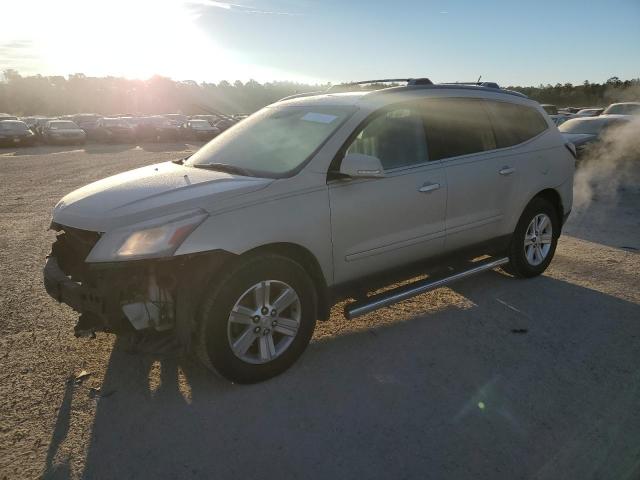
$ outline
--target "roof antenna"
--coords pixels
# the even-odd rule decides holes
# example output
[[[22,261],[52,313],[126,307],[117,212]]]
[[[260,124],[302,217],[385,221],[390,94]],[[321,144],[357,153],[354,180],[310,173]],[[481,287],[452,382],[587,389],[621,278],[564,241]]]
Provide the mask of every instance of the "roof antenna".
[[[482,75],[480,75],[477,81],[477,84],[480,85],[480,81],[482,77]]]

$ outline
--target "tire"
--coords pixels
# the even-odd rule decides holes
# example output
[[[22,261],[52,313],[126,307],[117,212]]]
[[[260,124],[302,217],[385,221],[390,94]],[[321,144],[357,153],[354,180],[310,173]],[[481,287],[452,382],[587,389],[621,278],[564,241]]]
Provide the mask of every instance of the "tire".
[[[306,349],[315,328],[317,307],[317,295],[312,281],[299,264],[285,257],[273,253],[242,260],[227,272],[212,281],[204,293],[199,312],[200,352],[204,364],[211,367],[228,380],[243,384],[255,383],[269,379],[287,370]],[[260,307],[254,298],[264,293],[264,284],[269,285],[269,298],[266,309]],[[278,303],[284,307],[274,314]],[[255,293],[258,286],[262,289]],[[276,302],[279,296],[282,301]],[[292,289],[293,295],[287,288]],[[235,352],[232,344],[236,345]],[[295,295],[295,299],[288,303]]]
[[[553,204],[543,197],[536,197],[528,204],[520,218],[513,234],[509,248],[509,263],[502,267],[507,272],[517,277],[528,278],[538,276],[544,272],[554,256],[561,227],[558,213]],[[525,247],[525,237],[528,243]],[[534,218],[537,223],[533,225]],[[544,229],[540,227],[544,224]],[[549,227],[551,231],[549,236]]]

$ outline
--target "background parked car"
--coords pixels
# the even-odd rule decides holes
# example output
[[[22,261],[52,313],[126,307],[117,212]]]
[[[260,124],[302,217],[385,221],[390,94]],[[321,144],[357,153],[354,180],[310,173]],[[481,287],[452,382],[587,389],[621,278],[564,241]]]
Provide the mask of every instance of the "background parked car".
[[[129,124],[125,118],[101,118],[96,123],[96,132],[97,140],[104,142],[111,143],[117,142],[130,143],[134,142],[136,138],[135,129]]]
[[[20,120],[24,122],[27,126],[30,129],[35,128],[37,120],[38,117],[34,116],[31,116],[27,117],[21,117]]]
[[[229,117],[225,117],[217,121],[214,126],[219,129],[220,134],[238,122],[234,119]]]
[[[38,139],[44,141],[43,132],[44,128],[49,121],[56,120],[56,118],[52,117],[38,117],[35,121],[35,125],[31,129],[36,135]]]
[[[4,120],[0,122],[0,146],[20,146],[31,145],[35,143],[36,137],[34,133],[30,130],[25,122],[17,120]]]
[[[558,109],[556,105],[548,104],[541,104],[541,106],[545,111],[547,114],[552,115],[557,115],[558,113]]]
[[[177,123],[177,124],[181,126],[188,121],[189,117],[187,115],[179,114],[164,114],[162,116]]]
[[[548,104],[541,104],[541,106],[549,116],[556,126],[558,126],[565,122],[567,119],[571,118],[572,114],[568,113],[566,109],[562,111],[559,111],[556,105]]]
[[[5,115],[0,115],[0,121],[13,120],[17,120],[19,119],[15,116]]]
[[[50,120],[42,128],[42,137],[45,142],[51,144],[84,144],[86,139],[86,134],[80,127],[70,120]]]
[[[182,135],[182,130],[178,123],[163,116],[153,116],[149,117],[143,117],[138,119],[138,124],[135,130],[136,134],[136,138],[140,141],[176,141],[180,139]]]
[[[70,117],[70,119],[75,123],[84,131],[88,140],[99,140],[99,133],[98,122],[102,117],[96,114],[77,114]]]
[[[208,121],[203,119],[191,119],[185,123],[183,127],[185,139],[209,140],[219,134],[220,130],[216,127],[210,125]]]
[[[609,105],[602,115],[640,115],[640,102],[625,102],[623,103],[616,103]]]
[[[553,121],[555,125],[559,127],[561,125],[565,122],[570,119],[570,117],[563,115],[550,115],[551,120]]]
[[[577,118],[571,119],[561,125],[559,129],[566,141],[573,143],[576,149],[578,160],[583,160],[590,147],[595,143],[601,141],[604,134],[608,129],[625,124],[629,119],[625,116],[619,115],[615,116],[606,116]]]
[[[598,116],[603,113],[604,109],[605,108],[587,108],[579,111],[575,114],[576,119],[577,118],[582,117],[593,117]]]
[[[222,118],[217,115],[211,114],[201,114],[197,115],[194,115],[189,118],[192,119],[199,119],[206,120],[211,126],[215,126],[216,123]]]

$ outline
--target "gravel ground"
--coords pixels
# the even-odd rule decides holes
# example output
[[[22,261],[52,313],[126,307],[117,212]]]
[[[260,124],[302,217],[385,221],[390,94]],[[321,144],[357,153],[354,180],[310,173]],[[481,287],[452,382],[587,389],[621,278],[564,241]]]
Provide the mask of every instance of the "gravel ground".
[[[330,322],[320,324],[309,350],[290,371],[268,382],[251,386],[235,386],[212,376],[191,361],[172,354],[131,354],[124,340],[101,334],[94,340],[73,338],[74,313],[45,295],[40,272],[54,234],[47,231],[52,206],[64,194],[91,181],[138,166],[181,157],[193,145],[155,145],[151,147],[88,146],[81,149],[40,147],[0,153],[0,478],[269,478],[640,479],[640,255],[640,188],[637,182],[619,189],[616,195],[579,206],[572,216],[551,267],[543,277],[519,281],[495,270],[349,322],[341,317],[337,306]],[[80,381],[73,380],[83,369],[91,374]]]

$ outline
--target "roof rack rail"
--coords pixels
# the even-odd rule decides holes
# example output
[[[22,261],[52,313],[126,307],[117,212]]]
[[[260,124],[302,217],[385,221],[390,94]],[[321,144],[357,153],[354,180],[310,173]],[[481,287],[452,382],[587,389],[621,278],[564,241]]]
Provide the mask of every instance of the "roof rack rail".
[[[407,85],[378,89],[369,93],[372,94],[387,94],[408,89],[431,89],[452,88],[468,89],[473,90],[477,88],[486,88],[494,90],[498,90],[502,93],[518,96],[524,98],[528,98],[524,93],[501,88],[496,82],[481,82],[480,80],[473,82],[447,82],[435,84],[428,78],[391,78],[389,79],[382,79],[359,81],[333,85],[324,91],[311,92],[293,95],[284,98],[279,101],[302,97],[331,93],[333,89],[346,88],[350,86],[380,83],[388,83],[405,82]]]
[[[357,85],[362,85],[380,83],[389,83],[404,82],[408,85],[433,85],[433,82],[428,78],[425,77],[421,78],[395,78],[381,79],[367,80],[351,82],[347,82],[330,86],[327,90],[328,93],[334,88],[354,86]]]
[[[474,82],[445,82],[441,84],[448,85],[472,85],[490,88],[500,89],[501,87],[495,82],[481,82],[478,81]]]
[[[320,95],[326,93],[326,89],[321,91],[316,91],[300,93],[290,95],[277,100],[277,102],[293,99],[297,98],[301,98],[311,96]]]

